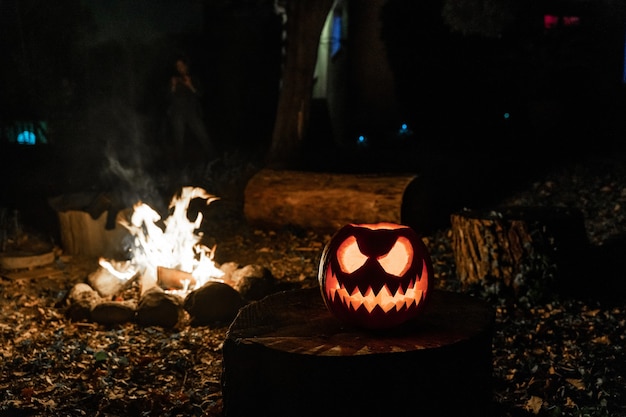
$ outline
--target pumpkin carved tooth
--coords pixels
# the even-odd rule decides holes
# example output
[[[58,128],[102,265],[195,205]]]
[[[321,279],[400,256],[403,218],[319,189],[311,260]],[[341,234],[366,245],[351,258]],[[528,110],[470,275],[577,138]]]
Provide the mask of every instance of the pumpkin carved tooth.
[[[348,323],[367,328],[384,328],[396,326],[416,316],[422,309],[430,293],[432,274],[432,264],[426,247],[419,236],[410,227],[392,223],[379,223],[377,224],[349,224],[340,229],[331,239],[324,249],[320,262],[318,277],[322,295],[328,309],[340,319]]]
[[[410,285],[407,291],[403,291],[400,287],[398,292],[392,294],[386,286],[382,290],[375,294],[371,287],[363,294],[357,289],[350,294],[345,288],[336,288],[329,294],[332,301],[335,297],[339,297],[345,306],[350,306],[355,310],[364,305],[367,310],[371,312],[378,305],[383,311],[387,312],[395,308],[399,312],[403,307],[410,308],[412,304],[416,304],[416,299],[420,301],[422,291],[415,289],[414,285]]]

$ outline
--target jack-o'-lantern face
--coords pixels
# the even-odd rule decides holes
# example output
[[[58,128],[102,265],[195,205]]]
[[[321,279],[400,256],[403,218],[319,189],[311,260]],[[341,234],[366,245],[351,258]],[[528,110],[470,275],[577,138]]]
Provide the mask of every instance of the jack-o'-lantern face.
[[[426,247],[421,239],[410,227],[393,223],[380,223],[376,224],[350,224],[343,227],[334,235],[323,251],[320,262],[318,276],[322,296],[330,312],[343,321],[357,326],[375,329],[394,327],[416,316],[421,310],[429,294],[432,276],[432,263]]]

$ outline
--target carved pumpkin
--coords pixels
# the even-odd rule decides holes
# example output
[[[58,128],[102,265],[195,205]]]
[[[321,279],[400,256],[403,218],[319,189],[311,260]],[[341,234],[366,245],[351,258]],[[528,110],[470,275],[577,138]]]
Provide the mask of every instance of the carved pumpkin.
[[[393,223],[379,223],[377,224],[348,224],[336,232],[323,250],[318,271],[318,278],[323,299],[327,307],[334,316],[347,323],[365,328],[380,329],[397,326],[416,316],[421,310],[431,291],[432,263],[426,246],[414,230],[407,226]]]

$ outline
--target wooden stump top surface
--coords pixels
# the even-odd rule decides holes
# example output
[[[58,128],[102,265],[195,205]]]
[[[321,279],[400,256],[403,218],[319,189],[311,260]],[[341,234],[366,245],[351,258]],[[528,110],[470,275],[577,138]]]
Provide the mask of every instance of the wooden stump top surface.
[[[289,353],[320,356],[348,356],[382,354],[439,348],[468,340],[477,335],[490,332],[495,317],[493,309],[484,301],[464,294],[434,290],[420,316],[395,328],[375,331],[347,326],[332,315],[325,306],[319,287],[310,289],[287,291],[275,294],[242,308],[228,330],[227,339],[237,344],[249,344]]]

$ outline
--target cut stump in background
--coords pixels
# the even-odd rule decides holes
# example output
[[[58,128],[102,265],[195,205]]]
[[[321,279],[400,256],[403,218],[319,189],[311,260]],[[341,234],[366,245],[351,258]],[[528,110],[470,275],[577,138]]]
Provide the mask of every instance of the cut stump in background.
[[[12,270],[33,269],[53,263],[60,249],[51,243],[39,237],[26,233],[22,233],[17,236],[15,236],[2,242],[4,246],[0,250],[0,269],[5,270]],[[2,235],[2,230],[0,230],[0,235]]]
[[[129,209],[119,209],[111,207],[110,201],[101,194],[78,193],[58,196],[50,199],[49,204],[57,212],[60,228],[61,245],[65,254],[90,257],[104,257],[111,258],[124,255],[125,248],[123,242],[129,234],[128,230],[119,224],[119,220],[129,214]],[[112,219],[116,219],[111,228],[110,223]]]
[[[102,193],[98,194],[86,193],[78,193],[57,196],[49,199],[50,206],[56,211],[59,221],[61,236],[61,246],[66,255],[113,258],[118,257],[124,257],[125,248],[123,242],[129,234],[128,230],[119,224],[120,217],[128,216],[130,210],[113,207],[110,198]]]
[[[244,215],[249,223],[260,227],[279,228],[290,225],[313,230],[333,232],[350,223],[375,223],[383,221],[408,225],[420,232],[423,219],[420,213],[423,202],[419,201],[416,174],[344,174],[290,171],[263,169],[254,175],[246,185],[244,196]]]
[[[35,254],[27,253],[0,253],[0,269],[8,270],[27,269],[31,269],[42,266],[48,265],[54,262],[56,255],[52,247],[49,252]]]
[[[111,257],[124,250],[123,239],[130,234],[123,226],[117,225],[114,229],[106,230],[106,220],[108,213],[104,212],[101,216],[95,219],[85,212],[76,210],[59,211],[58,213],[61,235],[61,242],[64,253],[71,255],[77,255],[91,257]]]
[[[582,213],[574,209],[558,207],[509,207],[490,211],[477,211],[465,210],[451,215],[452,246],[455,258],[457,276],[465,289],[477,285],[485,287],[499,285],[517,295],[531,291],[538,297],[556,288],[561,280],[575,281],[582,272],[580,265],[581,256],[589,249]]]
[[[444,415],[487,416],[491,400],[493,310],[486,302],[463,294],[434,290],[422,315],[396,328],[380,331],[367,331],[342,325],[325,307],[319,287],[278,293],[243,307],[229,328],[223,348],[223,390],[224,412],[226,417],[261,415],[277,417],[337,415],[341,416],[392,415],[440,416]]]

